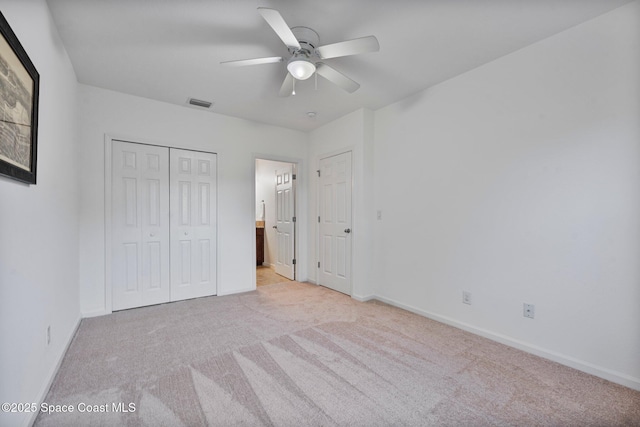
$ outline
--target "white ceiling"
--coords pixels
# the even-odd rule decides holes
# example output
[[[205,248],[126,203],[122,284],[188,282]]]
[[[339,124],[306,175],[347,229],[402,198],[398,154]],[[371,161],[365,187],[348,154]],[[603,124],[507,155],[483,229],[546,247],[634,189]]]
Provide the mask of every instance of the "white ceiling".
[[[81,83],[184,106],[189,97],[214,101],[211,111],[299,130],[309,130],[363,107],[377,109],[625,4],[628,0],[284,0],[47,0],[56,24]],[[318,91],[314,90],[313,78],[296,85],[297,96],[279,98],[278,92],[286,73],[286,63],[269,64],[239,68],[221,67],[220,61],[271,56],[288,56],[286,47],[257,12],[257,6],[278,9],[289,26],[308,26],[319,32],[321,45],[375,34],[380,44],[380,52],[329,60],[325,61],[362,85],[354,94],[348,94],[322,78],[318,78]],[[306,115],[310,110],[318,113],[313,120]]]

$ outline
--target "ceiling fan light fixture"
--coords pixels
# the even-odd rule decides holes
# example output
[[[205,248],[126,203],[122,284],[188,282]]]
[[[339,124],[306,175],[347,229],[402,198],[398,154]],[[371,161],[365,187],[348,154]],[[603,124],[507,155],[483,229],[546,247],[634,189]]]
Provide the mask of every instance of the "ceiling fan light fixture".
[[[280,97],[295,95],[295,80],[306,80],[315,75],[315,89],[318,90],[317,79],[318,74],[347,92],[352,93],[359,88],[359,84],[332,67],[322,62],[322,60],[379,51],[380,47],[375,36],[368,36],[321,46],[319,35],[312,28],[302,26],[290,27],[278,11],[270,8],[259,7],[258,12],[286,46],[291,57],[287,60],[287,73],[278,93]],[[266,57],[222,62],[221,64],[228,66],[246,66],[281,62],[285,62],[285,57]]]
[[[287,65],[287,69],[295,79],[301,80],[305,80],[312,76],[315,73],[316,69],[315,65],[309,60],[303,57],[294,56]]]

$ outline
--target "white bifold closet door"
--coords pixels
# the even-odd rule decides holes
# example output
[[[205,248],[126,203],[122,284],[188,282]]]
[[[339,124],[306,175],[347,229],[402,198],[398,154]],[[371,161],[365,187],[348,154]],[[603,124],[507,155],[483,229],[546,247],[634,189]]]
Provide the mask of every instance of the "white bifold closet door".
[[[171,268],[171,301],[212,295],[216,293],[216,158],[216,154],[176,149],[170,149],[170,224]]]
[[[169,176],[168,172],[169,152],[167,148],[113,141],[112,156],[112,292],[113,310],[117,310],[160,303],[169,301],[170,296],[169,277]]]
[[[112,310],[118,310],[216,294],[216,155],[119,141],[113,141],[112,154],[111,248]]]

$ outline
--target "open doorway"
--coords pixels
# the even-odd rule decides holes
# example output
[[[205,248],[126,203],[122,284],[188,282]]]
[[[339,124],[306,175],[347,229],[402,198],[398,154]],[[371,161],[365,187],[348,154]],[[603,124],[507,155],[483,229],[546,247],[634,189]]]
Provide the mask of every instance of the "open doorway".
[[[261,159],[256,159],[255,169],[256,191],[255,197],[256,219],[256,286],[260,286],[290,281],[296,279],[295,240],[296,226],[295,207],[296,187],[296,164],[292,163]]]

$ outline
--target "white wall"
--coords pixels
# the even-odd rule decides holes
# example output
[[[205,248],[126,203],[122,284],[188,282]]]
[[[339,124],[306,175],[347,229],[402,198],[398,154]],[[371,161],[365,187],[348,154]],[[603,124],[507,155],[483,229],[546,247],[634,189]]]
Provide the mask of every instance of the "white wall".
[[[1,10],[40,74],[40,84],[37,171],[37,185],[28,186],[5,178],[0,178],[0,402],[39,402],[44,396],[58,364],[80,318],[78,280],[78,200],[77,145],[75,122],[76,77],[44,1],[13,1],[1,0],[0,5]],[[31,414],[14,414],[0,413],[0,426],[27,425]],[[51,326],[51,344],[46,346],[46,327]]]
[[[255,289],[255,158],[262,153],[299,160],[302,169],[307,155],[307,134],[300,132],[159,102],[79,84],[79,122],[81,188],[80,261],[80,297],[82,312],[86,315],[96,315],[111,311],[106,299],[105,264],[104,142],[106,135],[116,136],[126,140],[214,152],[218,154],[218,294],[222,295]],[[306,233],[300,237],[301,244],[306,246]],[[301,222],[306,224],[306,212],[301,212]],[[306,269],[300,269],[301,279],[306,279]]]
[[[635,2],[375,112],[375,206],[383,211],[383,221],[376,222],[375,293],[386,300],[640,389],[640,160],[640,3]],[[536,304],[536,319],[522,317],[522,302]],[[462,290],[471,291],[473,305],[461,304]]]
[[[371,270],[371,261],[373,257],[373,175],[373,111],[366,109],[360,109],[325,125],[309,133],[309,158],[311,166],[308,172],[309,188],[309,216],[316,219],[318,214],[317,199],[318,170],[320,159],[348,151],[352,151],[352,165],[353,183],[352,198],[353,220],[351,237],[352,241],[352,296],[357,299],[369,299],[373,293]],[[310,221],[309,226],[309,248],[310,254],[308,267],[310,281],[317,283],[317,263],[319,259],[317,240],[317,221]]]
[[[255,201],[257,209],[261,201],[264,200],[265,206],[265,228],[264,265],[268,265],[274,267],[277,259],[277,248],[276,239],[277,237],[276,230],[272,227],[276,225],[276,189],[275,174],[276,170],[286,168],[290,163],[259,159],[256,162],[256,197]],[[296,187],[297,191],[301,189]],[[300,231],[299,228],[295,231]]]

